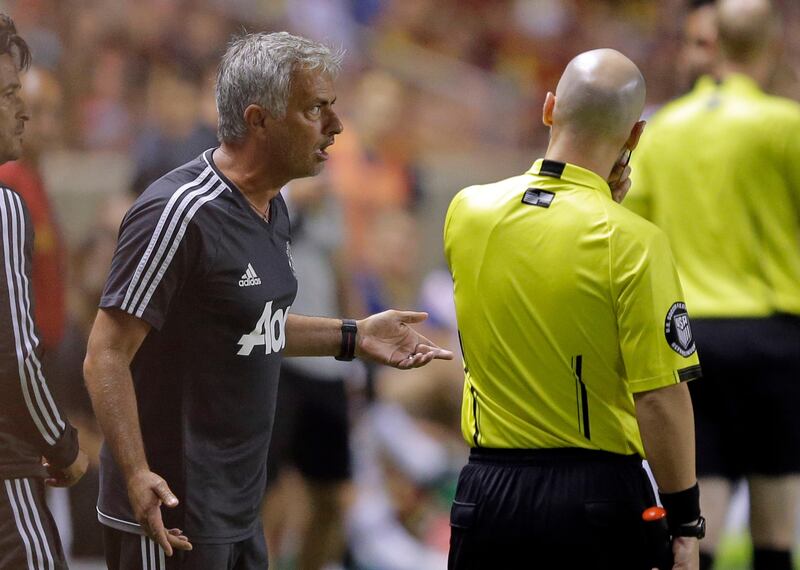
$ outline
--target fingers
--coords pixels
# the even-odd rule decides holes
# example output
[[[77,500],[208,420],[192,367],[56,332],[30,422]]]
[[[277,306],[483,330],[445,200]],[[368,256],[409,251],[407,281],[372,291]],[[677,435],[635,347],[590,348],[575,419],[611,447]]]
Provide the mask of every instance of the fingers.
[[[611,172],[609,179],[609,184],[612,190],[612,191],[618,189],[623,184],[629,181],[631,172],[631,166],[624,166],[618,163],[614,167]]]
[[[433,359],[450,360],[454,359],[454,353],[448,350],[439,347],[434,345],[433,346],[429,345],[421,344],[417,346],[417,351],[433,355]]]
[[[175,495],[171,491],[168,486],[166,482],[162,478],[153,488],[154,490],[164,504],[168,507],[173,508],[177,506],[179,501]]]
[[[620,182],[629,182],[630,178],[631,171],[631,167],[629,166],[625,166],[620,177]]]
[[[398,317],[401,322],[406,323],[417,323],[425,321],[428,317],[428,313],[424,312],[402,311],[396,311]]]
[[[173,550],[170,542],[168,538],[169,535],[164,526],[161,517],[160,511],[156,508],[155,510],[148,514],[145,526],[147,533],[153,540],[157,542],[167,556],[172,556]]]
[[[70,487],[74,485],[82,478],[83,474],[81,471],[77,473],[67,470],[62,471],[49,467],[48,470],[51,477],[45,478],[45,485],[53,487]]]
[[[183,534],[181,529],[175,528],[167,530],[164,526],[159,513],[157,516],[153,516],[149,518],[146,527],[149,536],[163,549],[166,556],[172,556],[175,550],[182,550],[186,551],[194,549],[188,538]]]
[[[451,360],[455,357],[452,352],[433,346],[418,344],[414,353],[409,355],[405,358],[396,364],[397,368],[404,369],[418,368],[427,364],[436,359]]]
[[[612,199],[616,202],[621,204],[631,187],[631,181],[628,179],[621,183],[616,186],[612,191]]]
[[[421,367],[433,360],[434,356],[433,353],[427,353],[417,352],[417,353],[410,355],[398,363],[397,367],[401,369],[408,369]]]
[[[53,477],[44,479],[47,486],[59,488],[65,488],[73,485],[78,481],[69,478],[63,477]]]
[[[188,538],[184,535],[180,529],[169,529],[166,536],[169,543],[174,550],[179,550],[188,551],[194,549]]]

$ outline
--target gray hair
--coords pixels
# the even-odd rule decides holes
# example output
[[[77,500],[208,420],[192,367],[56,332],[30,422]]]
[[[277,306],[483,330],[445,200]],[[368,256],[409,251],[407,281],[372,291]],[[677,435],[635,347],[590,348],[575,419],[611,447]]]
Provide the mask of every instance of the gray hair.
[[[341,49],[335,51],[323,44],[285,32],[269,33],[260,32],[241,36],[232,41],[223,57],[217,74],[216,103],[218,114],[218,139],[223,142],[234,142],[243,139],[247,131],[243,113],[250,104],[257,104],[263,107],[275,118],[284,118],[287,108],[293,73],[297,70],[318,70],[333,77],[339,74],[344,53]]]

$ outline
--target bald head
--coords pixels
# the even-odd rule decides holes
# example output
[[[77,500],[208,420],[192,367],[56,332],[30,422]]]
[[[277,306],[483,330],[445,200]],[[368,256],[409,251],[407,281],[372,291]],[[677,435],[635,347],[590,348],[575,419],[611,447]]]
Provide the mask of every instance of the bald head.
[[[773,13],[771,4],[769,0],[717,0],[717,14],[719,38],[719,43],[725,58],[733,62],[745,64],[762,55],[771,44],[775,34],[777,21]]]
[[[635,64],[619,52],[609,49],[599,49],[580,54],[568,64],[557,86],[555,106],[553,112],[553,129],[563,129],[583,137],[598,140],[605,139],[611,142],[616,139],[625,140],[640,117],[644,107],[646,91],[644,78]]]

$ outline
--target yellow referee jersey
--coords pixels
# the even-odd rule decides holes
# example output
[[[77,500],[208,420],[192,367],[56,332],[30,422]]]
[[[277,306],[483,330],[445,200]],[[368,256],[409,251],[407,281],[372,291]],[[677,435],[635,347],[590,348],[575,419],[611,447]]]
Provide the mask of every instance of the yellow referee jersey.
[[[669,237],[689,305],[695,317],[763,317],[777,312],[800,314],[800,104],[763,93],[753,80],[743,75],[732,75],[719,85],[709,78],[702,78],[692,92],[665,106],[647,125],[632,161],[632,188],[624,204],[660,226]]]
[[[612,201],[609,185],[597,174],[573,165],[540,159],[523,175],[492,184],[465,188],[454,198],[448,210],[444,231],[445,253],[454,280],[456,308],[466,372],[462,410],[462,433],[471,446],[502,448],[538,448],[575,447],[604,450],[622,454],[643,453],[632,395],[699,377],[700,371],[682,292],[666,237],[657,227]]]

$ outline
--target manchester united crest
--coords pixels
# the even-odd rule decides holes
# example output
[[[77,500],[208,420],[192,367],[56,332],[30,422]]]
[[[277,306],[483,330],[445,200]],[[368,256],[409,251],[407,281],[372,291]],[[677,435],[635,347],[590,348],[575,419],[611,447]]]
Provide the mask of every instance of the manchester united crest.
[[[673,350],[686,358],[695,352],[696,348],[691,329],[688,313],[684,302],[676,302],[670,308],[665,319],[665,336],[668,343]]]

